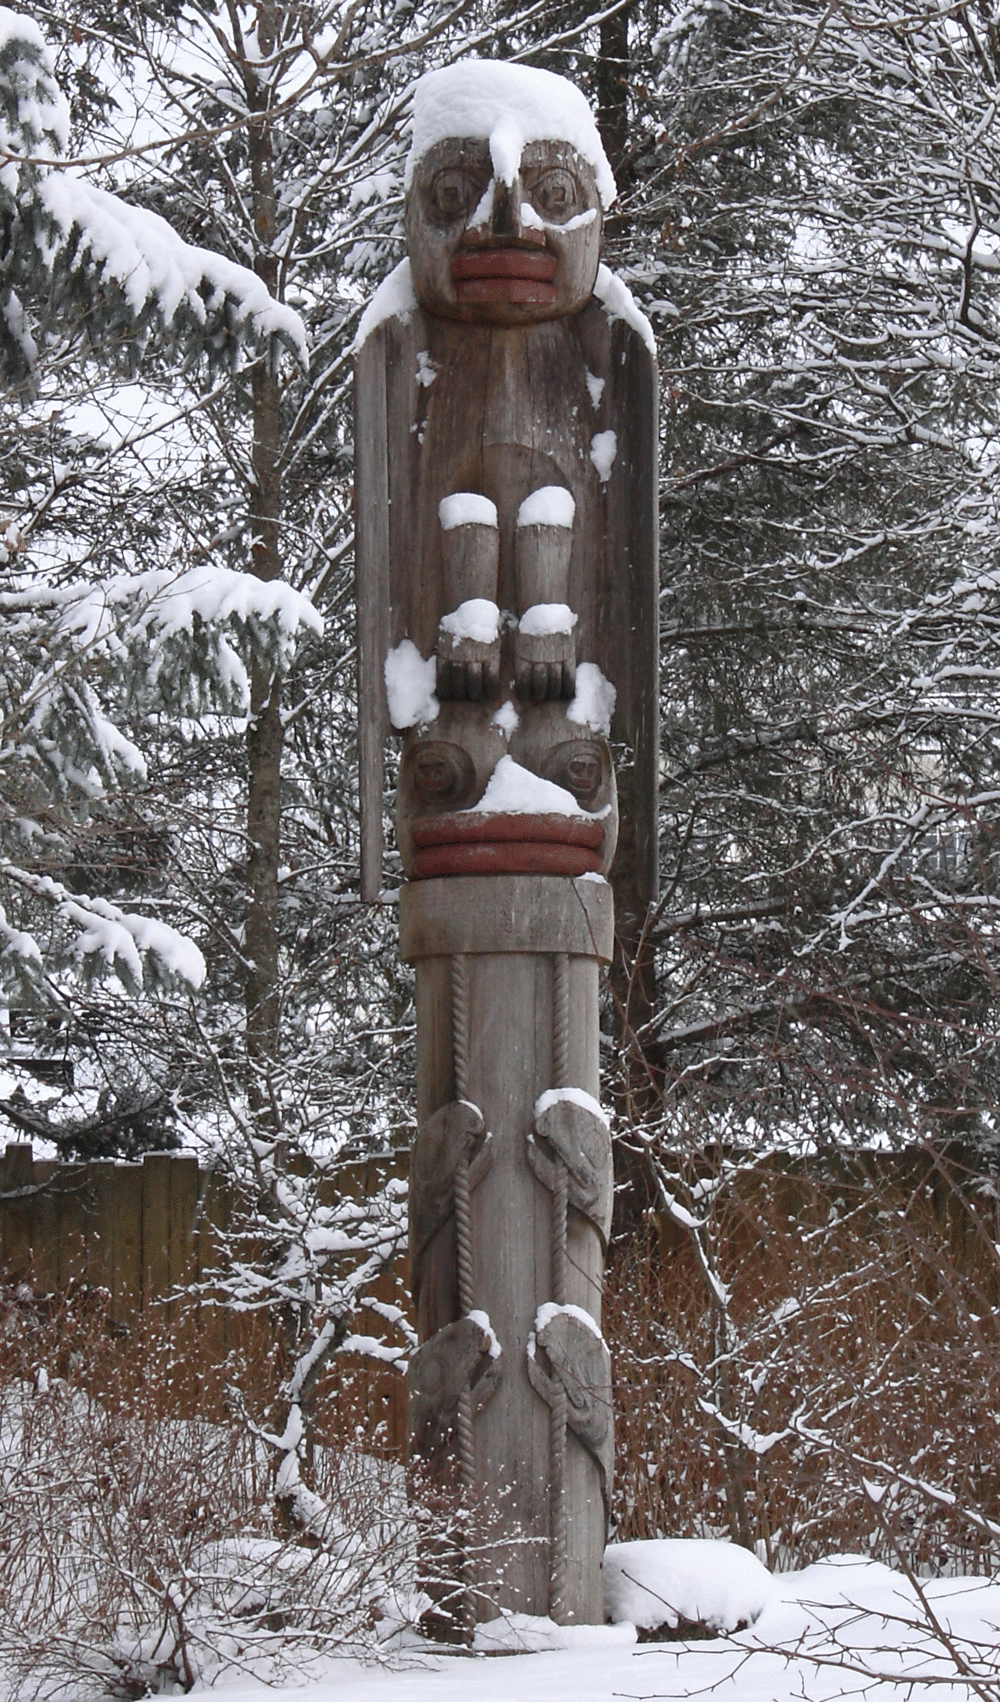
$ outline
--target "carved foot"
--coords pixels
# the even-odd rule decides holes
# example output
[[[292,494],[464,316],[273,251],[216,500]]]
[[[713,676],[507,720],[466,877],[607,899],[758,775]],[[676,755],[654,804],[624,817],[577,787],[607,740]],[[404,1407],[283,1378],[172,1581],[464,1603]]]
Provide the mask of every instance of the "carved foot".
[[[515,637],[514,661],[515,687],[518,696],[525,701],[537,702],[573,698],[575,690],[576,652],[575,636],[571,630],[536,633],[523,630],[523,622]]]
[[[488,701],[500,696],[500,638],[488,644],[465,638],[454,638],[447,634],[440,634],[436,652],[436,694],[440,700]]]
[[[499,695],[501,647],[499,610],[494,602],[484,598],[468,599],[441,619],[436,650],[436,690],[439,698],[466,701],[491,700]]]

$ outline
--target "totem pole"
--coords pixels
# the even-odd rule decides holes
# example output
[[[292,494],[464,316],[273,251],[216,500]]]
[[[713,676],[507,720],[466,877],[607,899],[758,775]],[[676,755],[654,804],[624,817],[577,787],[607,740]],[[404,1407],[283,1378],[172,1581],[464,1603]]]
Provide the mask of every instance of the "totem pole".
[[[600,1328],[602,1273],[612,1206],[611,1135],[599,1102],[598,969],[612,956],[613,906],[607,879],[619,831],[610,739],[634,766],[634,855],[639,888],[652,897],[656,878],[656,377],[651,332],[626,289],[600,262],[603,214],[615,187],[586,99],[559,76],[507,63],[470,61],[426,75],[416,87],[405,218],[409,254],[368,305],[357,339],[357,532],[363,894],[373,900],[381,888],[384,743],[391,727],[404,734],[396,795],[396,839],[406,879],[400,894],[401,955],[416,965],[418,1131],[412,1154],[410,1214],[412,1281],[420,1342],[409,1371],[410,1450],[434,1476],[492,1511],[495,1544],[466,1564],[466,1614],[484,1620],[503,1607],[573,1623],[602,1621],[601,1569],[613,1457],[610,1363]]]

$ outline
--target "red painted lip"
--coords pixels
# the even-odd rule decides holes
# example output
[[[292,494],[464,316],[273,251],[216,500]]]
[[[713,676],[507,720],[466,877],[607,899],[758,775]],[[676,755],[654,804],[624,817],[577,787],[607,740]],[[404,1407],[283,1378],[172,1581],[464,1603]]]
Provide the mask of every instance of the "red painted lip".
[[[556,815],[471,814],[463,813],[422,818],[413,824],[413,877],[419,879],[450,875],[508,873],[577,875],[599,872],[604,834],[600,821]]]
[[[460,251],[452,260],[451,271],[457,301],[461,303],[484,303],[499,302],[526,305],[552,305],[558,297],[553,282],[558,265],[557,258],[551,253],[525,249],[499,247]]]
[[[515,278],[552,282],[557,269],[557,257],[550,253],[524,249],[496,247],[461,251],[454,256],[451,265],[451,274],[454,281],[493,278]]]

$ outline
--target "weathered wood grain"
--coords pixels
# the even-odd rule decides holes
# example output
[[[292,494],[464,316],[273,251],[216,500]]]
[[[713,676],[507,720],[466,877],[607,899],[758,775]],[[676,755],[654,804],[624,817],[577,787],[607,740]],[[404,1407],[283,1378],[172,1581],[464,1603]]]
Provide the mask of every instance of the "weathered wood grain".
[[[490,954],[567,952],[609,963],[613,948],[613,900],[610,887],[601,880],[555,876],[491,875],[487,876],[457,876],[407,883],[400,892],[400,950],[404,961],[476,953]]]

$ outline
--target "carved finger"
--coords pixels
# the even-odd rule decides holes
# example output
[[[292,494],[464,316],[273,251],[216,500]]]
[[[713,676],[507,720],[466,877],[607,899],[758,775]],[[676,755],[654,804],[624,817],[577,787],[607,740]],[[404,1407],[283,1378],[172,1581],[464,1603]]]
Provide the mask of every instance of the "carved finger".
[[[474,661],[466,664],[465,673],[467,696],[470,701],[480,701],[483,697],[483,663]]]
[[[485,698],[492,699],[500,695],[500,667],[499,652],[483,663],[483,694]]]
[[[534,663],[531,670],[532,678],[530,695],[534,701],[544,701],[547,695],[548,673],[548,666],[544,663]]]
[[[567,659],[562,666],[562,685],[561,696],[565,699],[572,699],[575,694],[575,662]]]

